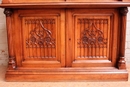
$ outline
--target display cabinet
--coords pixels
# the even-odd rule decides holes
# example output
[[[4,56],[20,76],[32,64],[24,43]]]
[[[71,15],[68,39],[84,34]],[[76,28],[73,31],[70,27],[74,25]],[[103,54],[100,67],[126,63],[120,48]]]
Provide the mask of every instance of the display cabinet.
[[[4,13],[6,16],[6,23],[8,40],[9,60],[8,66],[5,77],[7,81],[85,81],[83,80],[90,81],[110,81],[117,80],[115,81],[124,80],[128,80],[128,73],[126,69],[126,64],[124,55],[125,53],[125,48],[126,26],[126,18],[128,10],[127,7],[130,6],[130,0],[3,0],[0,7],[5,8]]]

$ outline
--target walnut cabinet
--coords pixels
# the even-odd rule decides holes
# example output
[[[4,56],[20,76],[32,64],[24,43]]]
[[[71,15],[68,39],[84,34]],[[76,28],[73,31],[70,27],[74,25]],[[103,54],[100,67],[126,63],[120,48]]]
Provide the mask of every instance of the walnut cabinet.
[[[128,73],[126,69],[125,57],[124,56],[125,46],[126,24],[126,16],[128,11],[127,6],[130,6],[129,0],[98,0],[94,0],[92,3],[88,0],[55,0],[27,0],[29,1],[23,0],[4,0],[0,6],[0,7],[5,8],[4,12],[6,16],[7,31],[8,39],[9,57],[9,61],[7,70],[5,78],[6,78],[6,81],[71,81],[69,80],[76,81],[81,81],[85,80],[94,81],[100,80],[101,81],[124,80],[128,80]]]

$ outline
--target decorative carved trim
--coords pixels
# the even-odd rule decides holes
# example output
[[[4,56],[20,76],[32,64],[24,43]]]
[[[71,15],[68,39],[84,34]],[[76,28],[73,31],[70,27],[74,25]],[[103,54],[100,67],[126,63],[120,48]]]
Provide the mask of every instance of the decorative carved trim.
[[[42,29],[43,30],[39,30],[39,28],[34,28],[34,29],[30,31],[30,35],[31,35],[29,39],[26,40],[26,46],[29,47],[55,47],[55,39],[52,38],[52,33],[49,29],[45,28],[41,20],[40,22],[39,22]]]
[[[128,8],[127,7],[124,7],[120,8],[120,13],[125,16],[126,16],[128,12]]]
[[[5,8],[4,13],[7,17],[11,16],[13,12],[12,9]]]
[[[9,57],[9,65],[12,67],[10,68],[16,69],[16,64],[15,57]]]
[[[78,23],[83,24],[93,24],[91,23],[98,24],[108,24],[108,20],[106,19],[94,19],[84,18],[80,18],[79,20],[78,18]]]
[[[118,63],[118,68],[121,69],[126,69],[126,62],[124,57],[120,57],[120,59]]]
[[[95,47],[93,48],[97,47],[102,48],[106,48],[107,44],[107,38],[104,38],[103,31],[100,30],[102,29],[98,29],[95,24],[96,23],[100,23],[98,24],[104,23],[102,24],[107,24],[107,20],[100,21],[96,22],[98,21],[94,22],[93,20],[89,20],[88,18],[88,21],[85,21],[83,22],[89,24],[89,27],[83,30],[85,31],[81,32],[82,34],[80,35],[82,35],[80,39],[79,38],[78,46],[79,44],[81,48],[82,46],[81,46],[82,44],[84,48],[85,46],[85,48],[88,47]],[[81,19],[80,22],[81,23],[82,23]]]
[[[42,18],[44,19],[25,19],[25,24],[40,24],[38,23],[42,22],[42,24],[55,24],[55,19],[46,19]]]

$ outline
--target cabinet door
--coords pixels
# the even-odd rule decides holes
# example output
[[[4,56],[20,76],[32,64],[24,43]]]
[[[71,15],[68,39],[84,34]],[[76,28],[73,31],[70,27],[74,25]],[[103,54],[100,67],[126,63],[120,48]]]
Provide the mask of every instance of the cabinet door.
[[[119,31],[118,30],[118,11],[113,9],[72,9],[67,11],[67,20],[66,24],[67,32],[66,41],[67,52],[66,50],[67,56],[67,60],[66,58],[67,64],[67,66],[80,67],[103,67],[107,66],[110,67],[115,66],[117,57],[117,48],[118,46],[117,41],[118,43],[117,36]]]
[[[65,66],[65,35],[64,31],[65,17],[64,10],[60,9],[42,9],[40,10],[34,9],[32,10],[19,10],[15,11],[14,19],[15,29],[15,37],[16,41],[15,42],[16,48],[15,50],[16,54],[16,58],[18,67],[56,67],[60,67]]]

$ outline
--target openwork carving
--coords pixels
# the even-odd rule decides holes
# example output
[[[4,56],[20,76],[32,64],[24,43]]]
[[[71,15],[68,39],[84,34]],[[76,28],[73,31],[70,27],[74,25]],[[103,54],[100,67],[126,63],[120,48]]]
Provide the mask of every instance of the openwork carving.
[[[107,46],[107,38],[104,38],[103,31],[102,30],[97,28],[95,24],[97,23],[101,24],[102,23],[106,24],[107,22],[107,20],[93,21],[96,19],[92,20],[84,19],[86,21],[82,22],[82,20],[78,20],[81,22],[79,23],[85,23],[89,24],[89,27],[84,29],[81,33],[81,39],[79,39],[78,45],[80,45],[80,47],[95,47],[93,48],[98,47],[102,47],[103,48]]]
[[[41,29],[37,28],[35,28],[30,31],[30,35],[29,39],[26,40],[26,46],[29,47],[55,47],[55,39],[52,38],[52,32],[48,29],[44,27],[43,23],[47,23],[48,23],[46,20],[46,22],[43,20],[44,21],[39,20],[35,21],[34,20],[32,21],[28,20],[30,21],[26,21],[26,23],[37,23],[38,24],[39,22]],[[52,22],[50,19],[49,22],[50,23],[54,23],[52,19]]]
[[[15,57],[10,57],[9,60],[9,64],[14,70],[16,68],[16,64]]]

